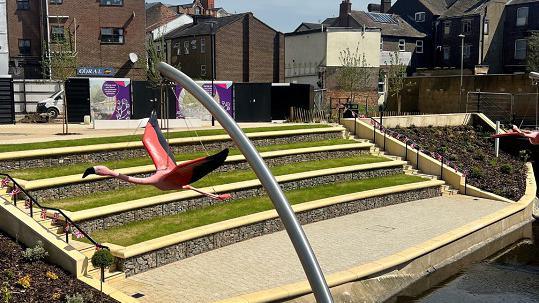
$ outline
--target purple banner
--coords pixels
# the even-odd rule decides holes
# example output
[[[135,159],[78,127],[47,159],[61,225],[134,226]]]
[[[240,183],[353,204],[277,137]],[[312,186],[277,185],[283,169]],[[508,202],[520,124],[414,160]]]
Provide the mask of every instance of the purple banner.
[[[176,118],[180,119],[186,117],[197,118],[207,121],[211,119],[211,115],[209,113],[202,105],[202,104],[180,86],[176,85],[175,89],[176,101]],[[214,94],[214,99],[221,104],[221,105],[231,117],[234,117],[233,94],[233,83],[229,81],[216,81],[213,85],[213,93],[212,90],[212,82],[206,81],[202,82],[197,82],[203,89],[211,95]]]
[[[131,116],[131,105],[132,101],[131,92],[131,86],[130,79],[116,79],[90,78],[90,101],[92,116],[93,119],[98,120],[129,120]]]

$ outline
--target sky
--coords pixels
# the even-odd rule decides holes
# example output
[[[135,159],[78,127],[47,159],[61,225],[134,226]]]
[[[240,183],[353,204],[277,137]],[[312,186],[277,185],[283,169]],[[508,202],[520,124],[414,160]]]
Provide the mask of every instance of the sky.
[[[222,7],[230,13],[253,12],[256,17],[277,30],[285,33],[290,32],[297,28],[301,22],[320,22],[329,17],[333,17],[338,16],[340,0],[216,0],[216,7]],[[370,1],[366,0],[352,0],[352,6],[354,10],[365,10],[368,3],[379,3],[379,0]],[[146,2],[161,2],[171,4],[183,4],[188,3],[192,0],[146,0]]]

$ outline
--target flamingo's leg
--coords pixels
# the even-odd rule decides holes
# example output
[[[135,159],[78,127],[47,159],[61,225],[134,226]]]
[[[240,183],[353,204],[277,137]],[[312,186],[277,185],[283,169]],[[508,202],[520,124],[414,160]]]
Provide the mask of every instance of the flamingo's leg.
[[[187,190],[191,190],[216,200],[225,200],[230,198],[232,197],[228,194],[218,195],[206,192],[196,188],[189,185],[186,185],[182,187],[182,189]]]

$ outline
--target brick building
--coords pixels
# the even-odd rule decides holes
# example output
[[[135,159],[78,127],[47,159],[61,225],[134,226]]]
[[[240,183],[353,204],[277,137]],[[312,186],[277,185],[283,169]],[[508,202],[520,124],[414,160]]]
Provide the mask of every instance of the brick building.
[[[249,13],[243,13],[219,18],[198,16],[193,23],[182,27],[165,36],[168,53],[168,60],[172,65],[180,66],[181,70],[191,77],[196,79],[209,80],[213,78],[217,80],[225,80],[237,82],[284,82],[284,35],[270,27]]]
[[[73,0],[69,1],[57,0],[18,0],[8,2],[8,25],[10,52],[10,70],[16,77],[37,78],[42,78],[41,65],[42,57],[50,54],[49,49],[55,51],[55,41],[66,39],[71,41],[71,50],[77,57],[77,67],[102,68],[112,68],[115,77],[129,77],[135,79],[145,79],[145,68],[143,60],[133,64],[129,59],[129,54],[134,53],[143,59],[145,51],[145,27],[146,21],[144,0],[105,0],[93,1]]]
[[[171,5],[170,7],[175,9],[178,14],[199,15],[218,17],[230,16],[223,8],[215,8],[215,0],[194,0],[193,2],[185,4],[175,5]]]
[[[504,28],[504,36],[503,49],[504,55],[503,60],[505,72],[523,72],[527,71],[528,67],[527,61],[529,49],[528,44],[528,40],[533,33],[539,33],[539,0],[511,0],[506,5]]]

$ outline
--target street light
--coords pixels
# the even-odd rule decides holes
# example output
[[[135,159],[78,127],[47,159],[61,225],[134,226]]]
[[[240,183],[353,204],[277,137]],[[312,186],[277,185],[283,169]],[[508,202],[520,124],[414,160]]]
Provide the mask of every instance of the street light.
[[[459,110],[462,106],[462,102],[463,82],[463,75],[464,55],[464,45],[465,35],[463,34],[461,34],[457,37],[461,38],[461,62],[460,81],[459,100]]]

